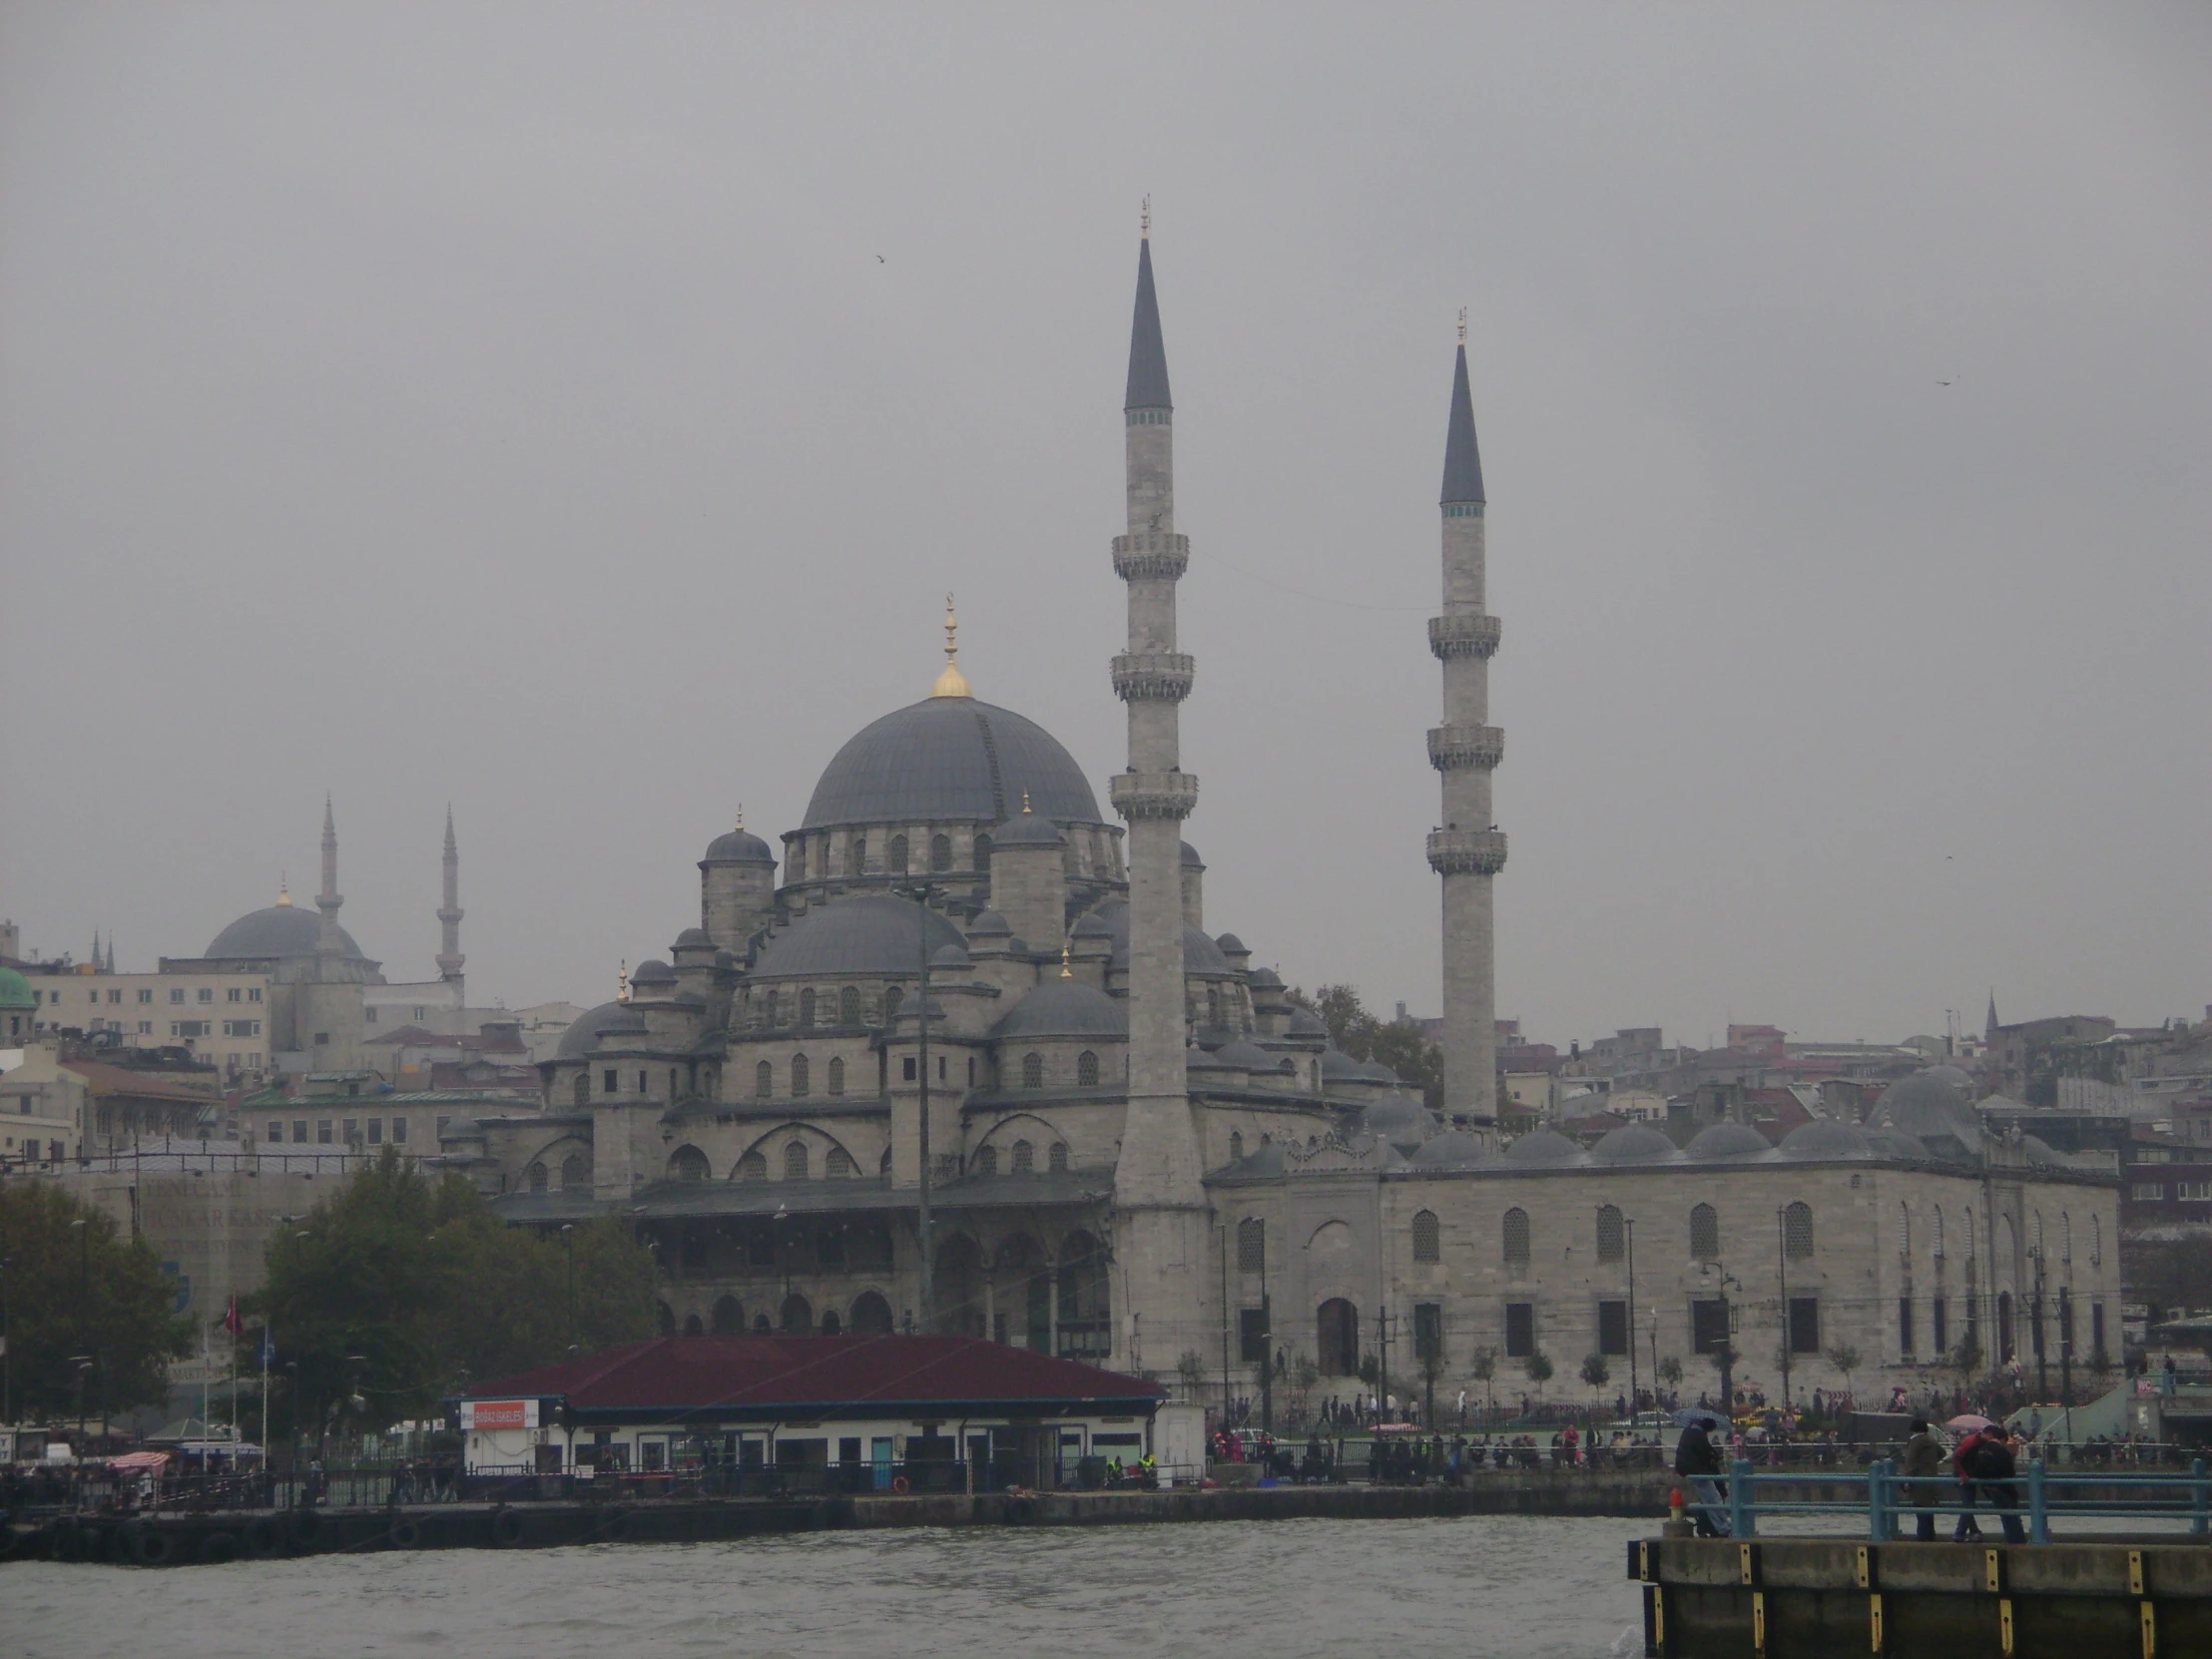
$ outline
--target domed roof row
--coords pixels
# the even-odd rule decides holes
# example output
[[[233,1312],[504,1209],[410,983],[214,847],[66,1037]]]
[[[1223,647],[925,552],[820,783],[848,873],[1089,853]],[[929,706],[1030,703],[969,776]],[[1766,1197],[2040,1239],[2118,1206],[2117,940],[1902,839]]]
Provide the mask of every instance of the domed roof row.
[[[1679,1150],[1664,1134],[1646,1125],[1633,1123],[1614,1128],[1587,1150],[1555,1130],[1542,1127],[1513,1141],[1495,1161],[1499,1166],[1529,1168],[1607,1168],[1744,1161],[1932,1160],[1930,1150],[1915,1137],[1895,1129],[1866,1130],[1838,1121],[1816,1120],[1795,1128],[1777,1147],[1751,1126],[1730,1122],[1710,1125]],[[1473,1141],[1454,1132],[1423,1146],[1414,1156],[1415,1165],[1460,1167],[1465,1161],[1463,1142]],[[1457,1149],[1430,1153],[1430,1146],[1448,1141]]]

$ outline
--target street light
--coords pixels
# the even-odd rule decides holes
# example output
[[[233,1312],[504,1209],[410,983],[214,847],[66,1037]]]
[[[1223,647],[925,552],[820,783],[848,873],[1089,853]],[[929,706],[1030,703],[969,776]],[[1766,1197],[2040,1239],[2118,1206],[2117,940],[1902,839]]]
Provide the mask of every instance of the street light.
[[[1790,1360],[1792,1345],[1792,1336],[1787,1281],[1788,1231],[1786,1207],[1778,1207],[1778,1278],[1780,1290],[1781,1336],[1781,1361],[1783,1404],[1786,1413],[1790,1407],[1791,1399]]]
[[[896,894],[914,899],[917,919],[917,1049],[919,1182],[917,1200],[917,1232],[919,1247],[919,1296],[923,1331],[929,1330],[933,1319],[933,1267],[931,1247],[931,1203],[932,1181],[930,1129],[930,1080],[928,1031],[929,967],[928,900],[940,890],[922,883],[893,889]]]

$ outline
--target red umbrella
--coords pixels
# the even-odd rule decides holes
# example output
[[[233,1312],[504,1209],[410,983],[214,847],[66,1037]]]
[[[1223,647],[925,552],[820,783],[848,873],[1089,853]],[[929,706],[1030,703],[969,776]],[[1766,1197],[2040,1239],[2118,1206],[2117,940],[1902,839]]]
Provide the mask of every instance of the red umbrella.
[[[1963,1431],[1988,1429],[1996,1426],[1992,1420],[1982,1415],[1971,1413],[1963,1413],[1947,1420],[1944,1426],[1950,1429]]]

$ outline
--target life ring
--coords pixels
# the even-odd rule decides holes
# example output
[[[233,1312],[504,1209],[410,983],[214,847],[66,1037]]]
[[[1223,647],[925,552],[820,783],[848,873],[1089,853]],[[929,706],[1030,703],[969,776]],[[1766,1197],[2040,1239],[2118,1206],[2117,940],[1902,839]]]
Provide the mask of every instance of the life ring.
[[[127,1546],[131,1558],[141,1565],[156,1566],[167,1564],[174,1553],[174,1544],[169,1532],[154,1526],[141,1524],[131,1528]]]
[[[495,1543],[502,1546],[511,1547],[520,1543],[524,1534],[523,1516],[511,1509],[503,1508],[494,1515],[492,1522],[492,1531]]]
[[[411,1517],[399,1520],[390,1528],[389,1537],[392,1547],[408,1550],[420,1548],[422,1540],[422,1527],[419,1521]]]
[[[278,1553],[283,1543],[282,1529],[273,1515],[259,1515],[248,1520],[243,1529],[243,1537],[247,1553],[258,1559],[272,1557]]]
[[[895,1495],[905,1495],[910,1491],[909,1483],[906,1477],[902,1475],[894,1476],[890,1484],[890,1490]]]
[[[238,1548],[237,1536],[229,1531],[219,1531],[210,1532],[201,1542],[198,1558],[204,1564],[218,1564],[230,1561],[235,1558]]]

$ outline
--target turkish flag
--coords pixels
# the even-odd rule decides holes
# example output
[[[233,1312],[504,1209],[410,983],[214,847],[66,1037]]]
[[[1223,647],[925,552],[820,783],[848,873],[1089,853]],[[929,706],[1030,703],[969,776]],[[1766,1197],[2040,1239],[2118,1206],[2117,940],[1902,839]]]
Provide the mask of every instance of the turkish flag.
[[[237,1299],[235,1295],[230,1299],[227,1312],[223,1324],[226,1331],[234,1337],[242,1333],[243,1327]]]

